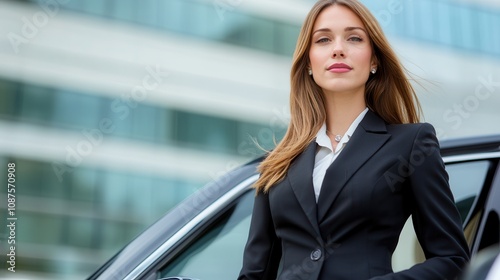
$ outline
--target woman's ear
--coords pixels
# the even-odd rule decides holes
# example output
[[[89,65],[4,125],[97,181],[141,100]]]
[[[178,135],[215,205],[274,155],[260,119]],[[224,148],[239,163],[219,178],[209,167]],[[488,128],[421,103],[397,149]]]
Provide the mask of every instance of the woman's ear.
[[[308,61],[306,65],[308,72],[308,73],[311,77],[313,73],[312,71],[312,68],[310,62]]]
[[[378,67],[379,63],[379,61],[376,55],[373,55],[371,61],[371,68],[375,67],[376,68]]]
[[[376,56],[373,56],[372,60],[371,61],[371,68],[377,68],[378,66],[378,58],[377,60]]]
[[[374,57],[373,55],[371,62],[370,71],[372,74],[376,74],[378,67],[378,60],[375,55]]]

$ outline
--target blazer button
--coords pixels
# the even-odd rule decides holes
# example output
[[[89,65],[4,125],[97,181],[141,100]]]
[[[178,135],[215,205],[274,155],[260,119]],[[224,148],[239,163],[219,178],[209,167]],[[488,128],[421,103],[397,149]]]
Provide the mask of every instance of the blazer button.
[[[313,261],[317,261],[321,258],[322,254],[321,250],[319,249],[315,249],[317,250],[312,251],[310,257],[311,260]]]

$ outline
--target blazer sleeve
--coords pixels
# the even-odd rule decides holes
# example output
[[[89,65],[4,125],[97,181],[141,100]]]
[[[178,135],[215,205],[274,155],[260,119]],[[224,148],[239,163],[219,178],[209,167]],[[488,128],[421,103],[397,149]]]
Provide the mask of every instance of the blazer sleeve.
[[[276,279],[278,269],[281,256],[281,242],[277,237],[275,231],[270,210],[268,193],[259,192],[255,198],[253,211],[248,239],[245,247],[243,259],[243,265],[238,280],[259,280]]]
[[[411,212],[415,232],[424,252],[427,261],[400,272],[372,278],[372,280],[404,280],[415,279],[413,280],[455,279],[460,275],[470,258],[470,252],[463,233],[461,220],[448,181],[448,175],[441,157],[439,145],[432,125],[426,123],[421,125],[415,137],[410,157],[407,161],[408,169],[407,178],[410,189],[409,193],[412,203]]]

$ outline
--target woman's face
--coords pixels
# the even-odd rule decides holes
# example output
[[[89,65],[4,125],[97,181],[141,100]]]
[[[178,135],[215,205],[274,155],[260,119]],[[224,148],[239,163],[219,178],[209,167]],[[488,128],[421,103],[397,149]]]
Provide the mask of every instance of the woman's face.
[[[349,8],[341,5],[333,5],[324,9],[319,15],[314,25],[310,48],[309,52],[310,64],[315,82],[322,88],[325,93],[332,92],[351,92],[364,93],[364,88],[370,74],[371,68],[376,66],[372,59],[372,49],[368,35],[365,27],[357,15],[352,12]]]

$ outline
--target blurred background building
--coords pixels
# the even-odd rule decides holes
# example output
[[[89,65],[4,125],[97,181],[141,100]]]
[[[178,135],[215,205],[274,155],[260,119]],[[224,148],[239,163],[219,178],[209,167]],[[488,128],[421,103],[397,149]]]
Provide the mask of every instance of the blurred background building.
[[[255,142],[268,149],[284,134],[288,120],[289,67],[300,25],[314,1],[298,0],[142,0],[55,0],[0,1],[0,181],[6,182],[7,164],[16,163],[17,274],[8,273],[4,260],[0,272],[0,278],[7,277],[35,279],[83,279],[126,243],[169,209],[204,184],[238,165],[263,153]],[[418,0],[363,1],[377,17],[401,59],[413,76],[423,106],[425,119],[437,128],[439,139],[500,133],[500,5],[498,1]],[[0,190],[1,227],[0,232],[1,261],[7,254],[6,208],[6,184]]]

